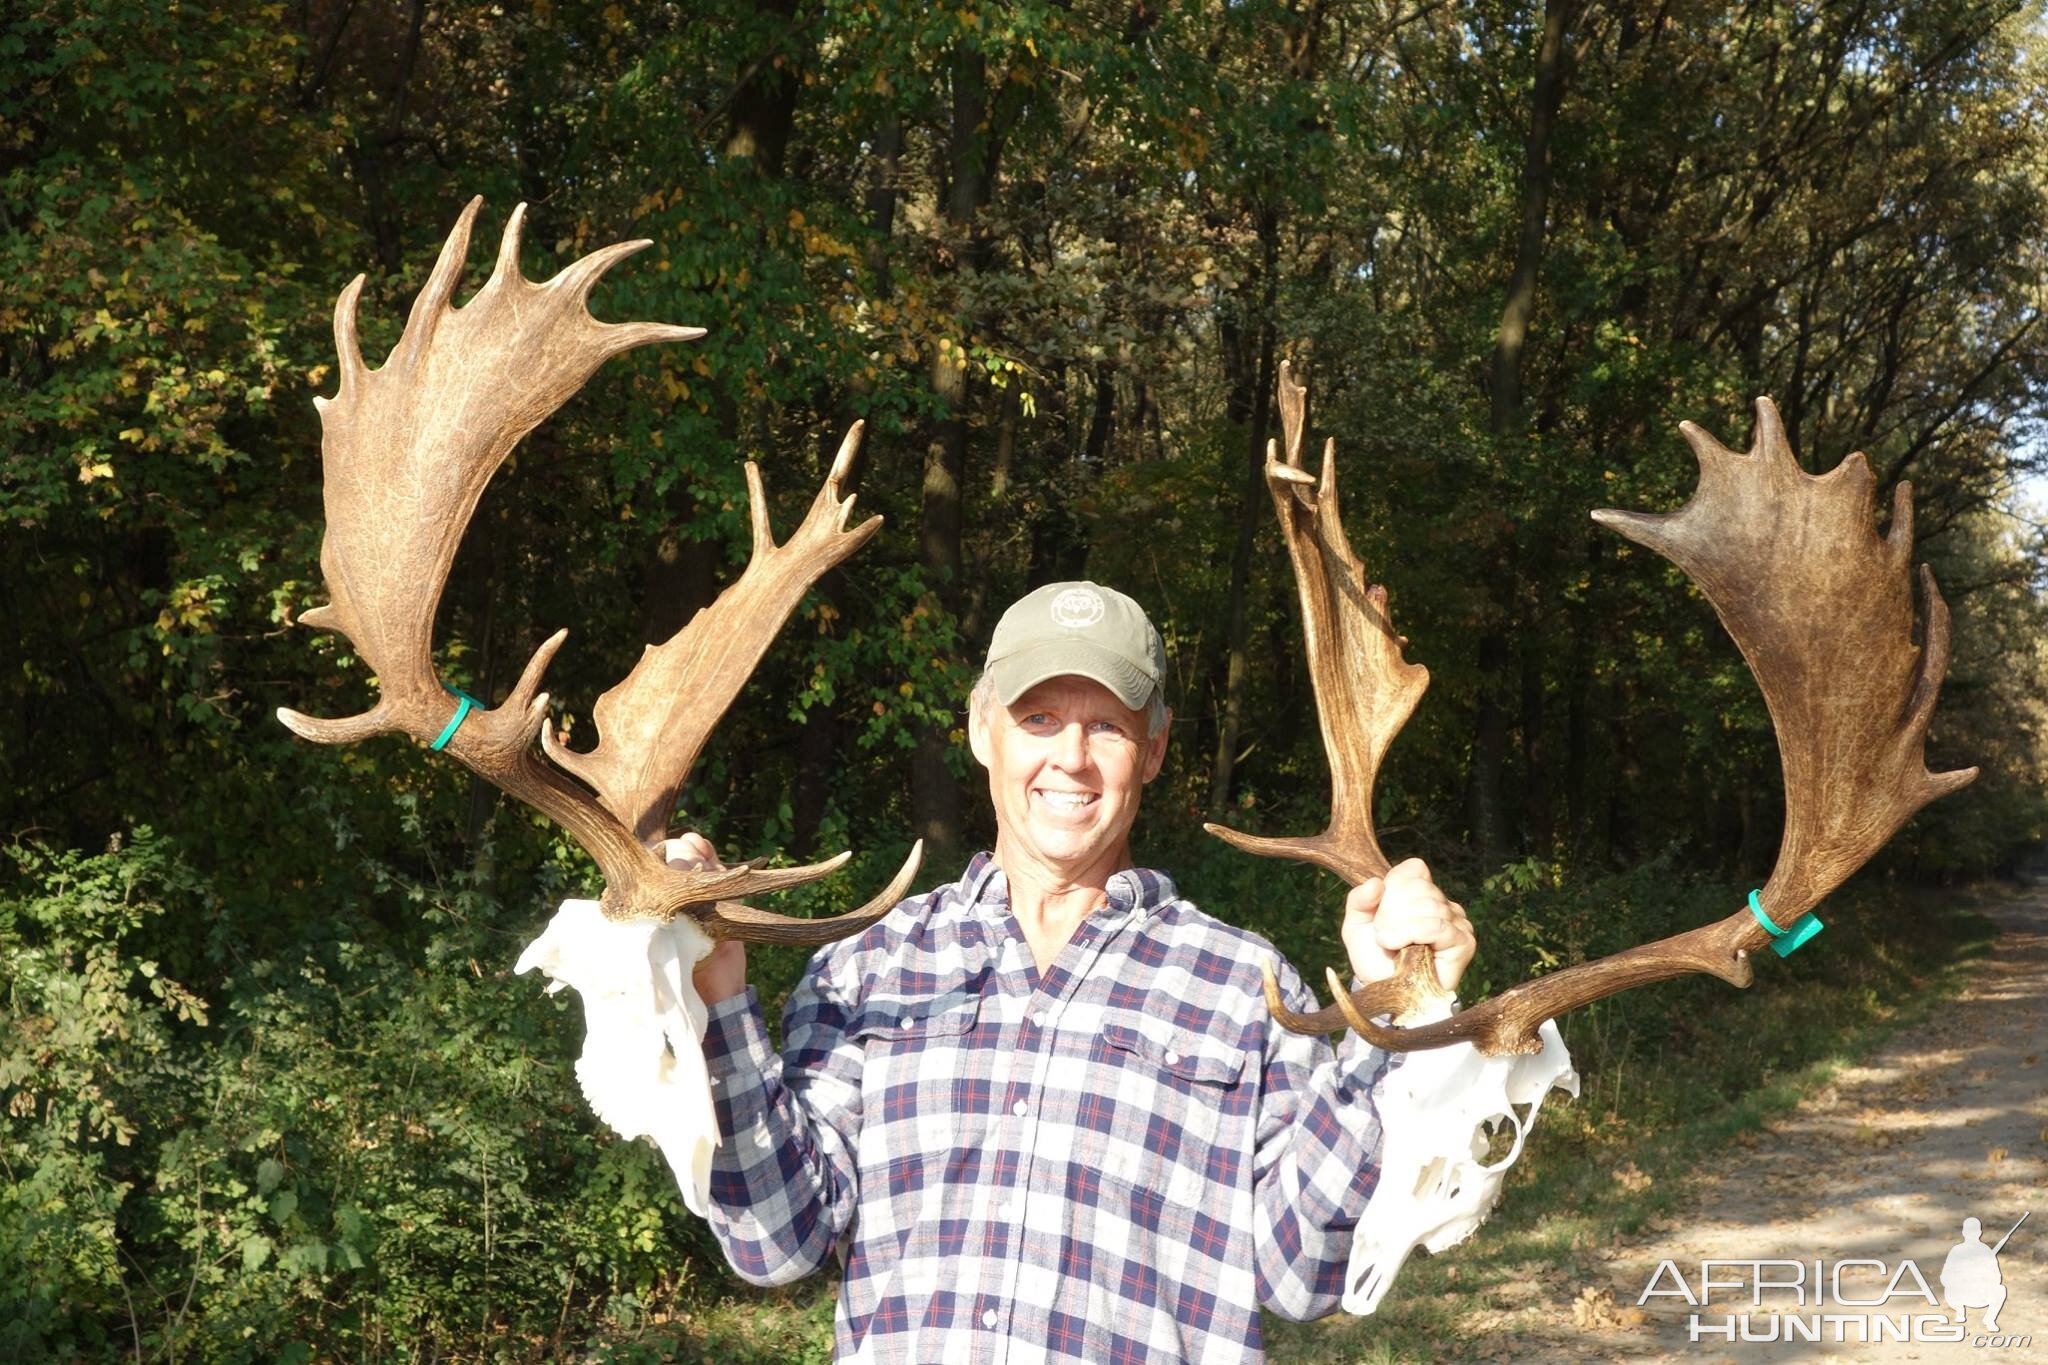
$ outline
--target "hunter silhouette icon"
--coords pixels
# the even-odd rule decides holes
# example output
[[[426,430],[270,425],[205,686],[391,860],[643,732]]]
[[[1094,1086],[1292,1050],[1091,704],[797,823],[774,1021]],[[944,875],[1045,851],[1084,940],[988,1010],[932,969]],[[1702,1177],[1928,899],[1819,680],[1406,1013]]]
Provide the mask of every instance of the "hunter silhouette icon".
[[[1997,1259],[1998,1253],[2029,1215],[2028,1210],[1994,1247],[1982,1243],[1980,1219],[1967,1217],[1962,1224],[1963,1240],[1948,1253],[1940,1275],[1944,1300],[1953,1310],[1955,1322],[1966,1322],[1969,1308],[1985,1308],[1984,1329],[1994,1332],[1998,1329],[1997,1316],[2007,1297]]]

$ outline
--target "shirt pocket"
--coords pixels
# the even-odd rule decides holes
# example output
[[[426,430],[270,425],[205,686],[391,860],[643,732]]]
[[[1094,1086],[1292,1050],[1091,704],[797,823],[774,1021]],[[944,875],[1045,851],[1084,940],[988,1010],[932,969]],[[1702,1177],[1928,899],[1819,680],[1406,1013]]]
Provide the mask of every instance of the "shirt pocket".
[[[962,987],[912,996],[883,992],[868,995],[848,1031],[864,1048],[862,1079],[863,1105],[860,1163],[863,1167],[894,1166],[893,1183],[904,1182],[904,1165],[949,1152],[959,1135],[957,1091],[973,1071],[974,1037],[982,996]]]
[[[1096,1146],[1104,1178],[1163,1197],[1169,1204],[1190,1205],[1218,1186],[1234,1185],[1249,1138],[1249,1096],[1241,1085],[1246,1058],[1241,1048],[1149,1017],[1105,1020],[1095,1046],[1094,1067],[1114,1101],[1117,1116]]]

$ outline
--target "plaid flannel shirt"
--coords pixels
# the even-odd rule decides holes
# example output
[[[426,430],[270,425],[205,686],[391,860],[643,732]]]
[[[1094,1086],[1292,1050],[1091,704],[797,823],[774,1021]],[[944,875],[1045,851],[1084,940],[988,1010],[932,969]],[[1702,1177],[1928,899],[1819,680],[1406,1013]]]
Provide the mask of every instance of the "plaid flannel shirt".
[[[753,989],[712,1006],[704,1039],[723,1142],[711,1171],[711,1225],[735,1271],[756,1285],[786,1284],[819,1267],[836,1247],[846,1266],[836,1314],[836,1357],[873,1362],[1238,1362],[1262,1356],[1260,1305],[1302,1320],[1337,1308],[1354,1227],[1375,1187],[1381,1138],[1374,1096],[1397,1060],[1348,1034],[1337,1051],[1271,1022],[1258,963],[1278,956],[1268,941],[1201,913],[1158,871],[1122,871],[1043,977],[1009,908],[1006,878],[984,852],[956,883],[904,902],[864,933],[820,950],[786,1006],[784,1054],[773,1051]],[[1283,989],[1295,1009],[1311,1006],[1301,979],[1282,962]]]

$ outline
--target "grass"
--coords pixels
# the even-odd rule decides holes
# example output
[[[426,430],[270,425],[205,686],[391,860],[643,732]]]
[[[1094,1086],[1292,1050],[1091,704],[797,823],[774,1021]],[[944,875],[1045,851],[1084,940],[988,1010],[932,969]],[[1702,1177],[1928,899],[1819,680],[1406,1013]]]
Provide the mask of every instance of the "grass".
[[[1501,1310],[1523,1301],[1531,1273],[1560,1289],[1589,1279],[1595,1251],[1685,1208],[1693,1174],[1745,1141],[1897,1030],[1921,1019],[1958,991],[1970,964],[1988,952],[1996,930],[1976,909],[2003,889],[1928,891],[1866,881],[1823,907],[1827,931],[1791,960],[1760,959],[1757,984],[1741,992],[1704,977],[1659,985],[1590,1006],[1561,1021],[1582,1080],[1582,1098],[1547,1104],[1492,1220],[1466,1243],[1439,1257],[1415,1255],[1374,1317],[1361,1319],[1341,1314],[1308,1325],[1268,1318],[1268,1351],[1273,1362],[1399,1362],[1469,1357]],[[693,1307],[646,1321],[593,1351],[607,1361],[681,1360],[736,1365],[780,1365],[829,1359],[835,1285],[822,1275],[786,1291],[708,1290]],[[1505,894],[1473,912],[1485,943],[1489,919],[1508,925],[1528,904]],[[1628,920],[1625,890],[1615,890],[1614,917]]]

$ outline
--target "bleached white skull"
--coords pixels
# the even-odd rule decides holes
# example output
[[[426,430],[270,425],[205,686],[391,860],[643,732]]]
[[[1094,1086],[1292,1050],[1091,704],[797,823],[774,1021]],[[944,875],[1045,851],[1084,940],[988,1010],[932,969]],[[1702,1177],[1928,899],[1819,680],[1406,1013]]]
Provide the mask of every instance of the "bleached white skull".
[[[523,951],[514,970],[521,974],[536,966],[550,978],[549,994],[572,985],[582,999],[587,1029],[584,1047],[574,1070],[595,1116],[626,1138],[652,1137],[672,1168],[687,1207],[701,1217],[707,1214],[710,1162],[720,1140],[708,1073],[701,1044],[708,1014],[693,985],[693,968],[712,950],[713,942],[686,914],[669,922],[608,920],[595,900],[564,901],[544,932]]]
[[[1411,1053],[1387,1078],[1377,1099],[1384,1136],[1380,1179],[1354,1233],[1342,1306],[1353,1314],[1371,1314],[1416,1245],[1437,1253],[1455,1245],[1475,1231],[1496,1205],[1505,1173],[1518,1158],[1545,1096],[1554,1086],[1577,1097],[1580,1083],[1554,1021],[1540,1025],[1541,1052],[1527,1057],[1486,1057],[1469,1043]],[[1513,1132],[1512,1146],[1499,1161],[1487,1165],[1493,1135],[1503,1123]],[[1448,1006],[1404,1023],[1420,1023],[1449,1015]]]

